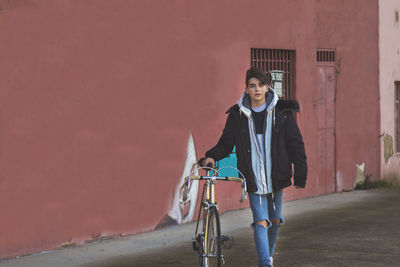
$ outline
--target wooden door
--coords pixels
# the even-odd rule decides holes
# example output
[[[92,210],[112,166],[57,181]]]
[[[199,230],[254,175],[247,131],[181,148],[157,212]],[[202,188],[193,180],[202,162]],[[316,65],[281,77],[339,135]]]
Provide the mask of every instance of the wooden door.
[[[336,79],[336,75],[335,64],[322,63],[317,65],[317,75],[318,93],[319,91],[317,113],[318,119],[318,179],[317,184],[319,193],[321,194],[335,192],[336,185],[335,172],[335,112],[334,108]]]

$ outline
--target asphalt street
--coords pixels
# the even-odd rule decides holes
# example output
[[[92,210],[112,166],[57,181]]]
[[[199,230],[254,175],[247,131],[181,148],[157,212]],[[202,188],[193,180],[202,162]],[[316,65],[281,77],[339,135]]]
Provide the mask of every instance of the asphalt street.
[[[400,266],[400,188],[362,191],[357,191],[338,193],[293,201],[284,204],[284,215],[287,222],[282,226],[274,257],[274,267],[287,266],[350,266],[354,267],[381,266]],[[194,227],[193,223],[168,227],[157,231],[115,239],[87,245],[7,260],[0,262],[0,266],[97,266],[101,267],[156,266],[196,266],[196,258],[191,246],[191,238]],[[221,216],[222,222],[222,232],[227,235],[233,237],[233,246],[229,249],[224,249],[225,266],[257,266],[257,262],[252,230],[250,226],[251,213],[249,209],[228,212]]]

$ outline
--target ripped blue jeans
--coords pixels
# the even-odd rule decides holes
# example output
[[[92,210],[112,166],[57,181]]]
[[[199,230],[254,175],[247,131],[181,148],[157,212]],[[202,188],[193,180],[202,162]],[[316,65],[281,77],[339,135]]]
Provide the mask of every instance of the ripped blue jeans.
[[[270,258],[273,254],[279,230],[280,226],[284,221],[282,217],[282,212],[283,192],[282,190],[273,194],[263,195],[248,193],[249,197],[250,205],[253,215],[253,224],[254,238],[260,267],[270,267],[271,265]],[[267,228],[262,225],[254,224],[254,222],[263,221],[265,219],[268,223]],[[280,220],[280,224],[272,224],[270,220]]]

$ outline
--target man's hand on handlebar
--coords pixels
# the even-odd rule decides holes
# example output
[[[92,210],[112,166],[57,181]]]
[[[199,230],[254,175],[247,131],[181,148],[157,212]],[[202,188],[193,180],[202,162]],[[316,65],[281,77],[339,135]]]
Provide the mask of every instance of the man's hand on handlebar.
[[[198,162],[200,163],[202,167],[210,167],[210,163],[211,164],[211,168],[214,168],[215,164],[215,162],[213,158],[208,157],[208,158],[203,159]]]

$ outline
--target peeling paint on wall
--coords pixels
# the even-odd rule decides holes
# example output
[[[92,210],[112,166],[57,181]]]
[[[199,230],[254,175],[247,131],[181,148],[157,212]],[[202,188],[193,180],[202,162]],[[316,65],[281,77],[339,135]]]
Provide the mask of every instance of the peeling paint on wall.
[[[391,135],[387,134],[385,134],[383,139],[384,145],[384,153],[385,163],[386,165],[390,157],[394,154],[393,149],[393,139]]]
[[[357,168],[356,174],[356,178],[354,183],[354,187],[356,187],[357,184],[360,184],[364,182],[365,181],[365,177],[364,172],[365,165],[364,161],[361,165],[356,164],[356,170]]]

